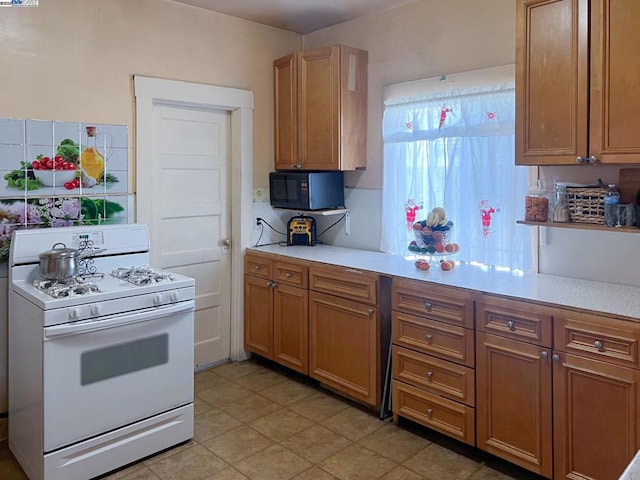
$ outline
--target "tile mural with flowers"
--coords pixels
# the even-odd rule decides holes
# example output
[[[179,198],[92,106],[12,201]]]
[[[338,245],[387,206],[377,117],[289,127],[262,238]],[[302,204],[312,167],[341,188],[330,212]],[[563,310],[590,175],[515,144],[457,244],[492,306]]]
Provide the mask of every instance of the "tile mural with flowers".
[[[10,118],[0,118],[0,264],[7,261],[12,231],[16,229],[69,226],[76,225],[96,225],[108,223],[127,223],[131,221],[133,196],[128,194],[128,134],[126,125],[119,125]]]

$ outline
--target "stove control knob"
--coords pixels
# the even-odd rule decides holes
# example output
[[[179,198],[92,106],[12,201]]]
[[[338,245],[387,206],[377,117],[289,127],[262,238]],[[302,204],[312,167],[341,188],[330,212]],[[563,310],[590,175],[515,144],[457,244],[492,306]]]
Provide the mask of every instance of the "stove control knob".
[[[96,304],[94,304],[90,306],[90,309],[91,315],[95,316],[100,315],[101,311],[100,305]]]
[[[81,318],[80,317],[80,309],[76,307],[69,309],[69,319],[73,320]]]
[[[179,295],[177,291],[172,291],[170,294],[170,300],[173,302],[177,302],[179,298]]]
[[[162,303],[162,298],[161,294],[155,294],[153,297],[153,304],[156,305],[161,305]]]

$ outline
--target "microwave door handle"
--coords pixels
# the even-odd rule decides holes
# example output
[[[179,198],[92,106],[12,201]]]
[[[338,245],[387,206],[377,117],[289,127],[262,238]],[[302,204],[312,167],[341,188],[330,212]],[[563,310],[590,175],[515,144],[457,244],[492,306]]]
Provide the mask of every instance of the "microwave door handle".
[[[45,339],[58,337],[68,335],[82,334],[119,326],[155,320],[194,309],[195,305],[194,299],[167,307],[155,308],[151,310],[127,315],[115,315],[103,320],[96,319],[53,326],[44,328]]]

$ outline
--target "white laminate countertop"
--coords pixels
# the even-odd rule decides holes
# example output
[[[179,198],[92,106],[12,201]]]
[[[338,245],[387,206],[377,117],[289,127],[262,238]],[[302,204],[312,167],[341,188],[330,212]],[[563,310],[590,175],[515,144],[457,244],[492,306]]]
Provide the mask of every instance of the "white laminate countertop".
[[[640,451],[634,457],[627,467],[618,480],[636,480],[640,479]]]
[[[640,288],[543,274],[529,274],[519,275],[466,264],[461,264],[451,271],[443,271],[436,265],[426,272],[415,267],[413,258],[393,255],[383,253],[323,245],[310,246],[290,246],[270,245],[268,246],[247,248],[247,251],[264,252],[304,260],[375,272],[386,275],[426,281],[444,285],[562,306],[570,307],[623,316],[635,321],[640,321]]]

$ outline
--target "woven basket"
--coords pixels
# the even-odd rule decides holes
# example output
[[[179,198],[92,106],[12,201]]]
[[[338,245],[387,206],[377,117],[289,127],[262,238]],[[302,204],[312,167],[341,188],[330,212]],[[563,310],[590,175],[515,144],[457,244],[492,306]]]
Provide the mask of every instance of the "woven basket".
[[[601,188],[566,187],[566,200],[571,222],[598,224],[604,224],[604,198],[606,190]]]

